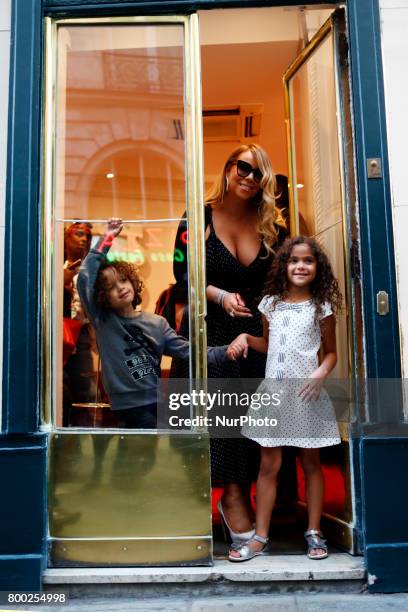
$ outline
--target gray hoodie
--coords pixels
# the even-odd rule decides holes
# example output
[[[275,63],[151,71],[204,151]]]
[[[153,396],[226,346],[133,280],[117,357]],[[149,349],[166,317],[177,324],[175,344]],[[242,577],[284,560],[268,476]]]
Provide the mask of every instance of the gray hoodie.
[[[94,293],[95,284],[99,269],[111,245],[102,237],[95,247],[91,249],[80,268],[77,284],[77,288],[82,302],[95,329],[101,361],[103,383],[114,410],[134,408],[157,402],[157,388],[160,375],[160,362],[163,354],[188,359],[189,355],[189,342],[174,331],[163,317],[145,312],[135,313],[135,317],[121,317],[112,310],[104,309],[96,303]],[[226,346],[208,348],[208,363],[220,363],[226,360]]]

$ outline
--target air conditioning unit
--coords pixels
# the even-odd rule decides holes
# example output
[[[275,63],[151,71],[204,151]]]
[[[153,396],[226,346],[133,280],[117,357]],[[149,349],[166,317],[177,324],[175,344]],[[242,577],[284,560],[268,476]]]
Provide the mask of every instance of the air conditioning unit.
[[[264,104],[260,103],[227,106],[207,107],[203,109],[203,136],[205,142],[217,141],[244,142],[259,137],[261,132],[262,117]]]

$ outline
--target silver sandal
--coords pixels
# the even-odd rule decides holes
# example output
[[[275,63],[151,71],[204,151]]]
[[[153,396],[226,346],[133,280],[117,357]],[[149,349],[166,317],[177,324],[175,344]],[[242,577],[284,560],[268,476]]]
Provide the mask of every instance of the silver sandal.
[[[239,552],[240,556],[239,557],[231,556],[229,553],[229,560],[233,562],[242,562],[264,554],[267,548],[269,542],[269,538],[260,536],[256,534],[252,538],[241,544],[233,544],[230,549]],[[262,549],[258,551],[254,551],[250,548],[248,544],[254,540],[263,544]]]
[[[307,551],[307,558],[314,560],[318,560],[323,559],[328,557],[328,547],[325,539],[322,538],[323,534],[319,531],[314,529],[310,529],[304,533],[308,548]],[[317,555],[311,555],[311,550],[321,549],[326,551]]]

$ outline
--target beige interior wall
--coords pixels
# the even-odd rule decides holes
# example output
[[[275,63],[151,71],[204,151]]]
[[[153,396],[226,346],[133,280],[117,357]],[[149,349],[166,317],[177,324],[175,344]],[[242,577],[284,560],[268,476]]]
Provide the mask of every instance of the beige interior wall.
[[[287,175],[287,155],[282,76],[290,63],[296,55],[297,41],[282,41],[245,44],[213,45],[203,45],[202,50],[202,61],[203,105],[204,109],[208,107],[260,103],[264,105],[260,137],[253,139],[269,152],[275,172]],[[208,181],[215,176],[221,169],[228,155],[241,142],[237,141],[211,142],[205,143],[205,173]]]

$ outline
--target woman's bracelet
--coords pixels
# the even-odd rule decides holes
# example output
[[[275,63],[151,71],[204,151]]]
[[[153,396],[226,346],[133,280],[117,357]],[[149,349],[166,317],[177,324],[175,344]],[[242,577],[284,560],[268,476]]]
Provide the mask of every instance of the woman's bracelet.
[[[222,307],[223,307],[224,303],[225,295],[226,297],[227,292],[226,290],[220,289],[217,296],[216,301],[216,303]]]

